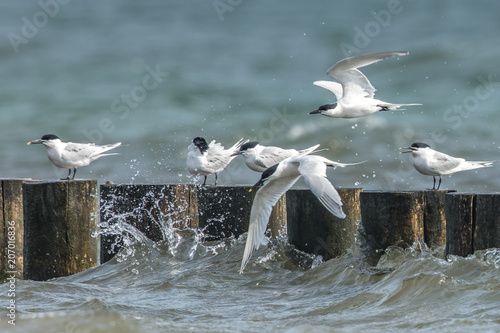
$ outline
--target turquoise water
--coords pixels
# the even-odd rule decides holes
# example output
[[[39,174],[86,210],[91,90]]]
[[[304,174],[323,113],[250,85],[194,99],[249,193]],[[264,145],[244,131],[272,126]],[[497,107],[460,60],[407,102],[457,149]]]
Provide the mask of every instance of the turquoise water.
[[[47,15],[39,3],[9,2],[2,11],[0,66],[5,82],[0,92],[0,105],[2,117],[2,155],[0,167],[3,177],[55,178],[66,173],[51,166],[41,146],[26,147],[25,142],[53,132],[66,141],[111,143],[121,141],[128,146],[119,149],[122,155],[102,159],[78,171],[78,177],[129,183],[163,183],[192,181],[184,165],[188,144],[196,135],[218,140],[228,147],[242,137],[259,140],[265,144],[293,148],[304,148],[319,143],[330,150],[324,156],[345,162],[368,161],[361,166],[329,172],[335,186],[386,189],[428,188],[433,180],[415,172],[407,155],[398,155],[398,148],[420,140],[443,152],[473,160],[498,160],[498,128],[498,76],[500,45],[498,37],[500,4],[489,1],[470,2],[434,1],[405,2],[381,1],[356,3],[324,1],[306,2],[285,2],[233,1],[224,8],[222,0],[193,2],[151,1],[144,3],[130,1],[82,2],[60,0]],[[326,70],[350,51],[350,55],[386,50],[408,50],[410,55],[396,59],[388,59],[363,70],[378,90],[376,97],[395,103],[423,103],[402,112],[388,112],[354,120],[332,119],[307,113],[322,104],[335,102],[334,95],[311,84],[316,80],[328,80]],[[499,187],[495,167],[453,175],[443,180],[443,187],[463,191],[497,191]],[[220,178],[223,183],[253,183],[259,177],[237,159]]]
[[[53,168],[41,146],[26,146],[26,142],[51,132],[72,142],[124,143],[118,156],[105,157],[78,171],[78,177],[118,183],[183,183],[193,181],[185,167],[187,147],[194,136],[202,136],[229,146],[242,137],[288,148],[306,148],[318,143],[328,150],[321,155],[342,162],[368,161],[362,165],[328,171],[329,178],[336,187],[362,187],[366,189],[421,189],[431,187],[432,179],[415,172],[407,155],[399,155],[399,147],[423,141],[440,151],[472,160],[499,160],[499,105],[500,2],[488,1],[348,1],[172,1],[93,1],[43,0],[39,2],[5,2],[0,13],[0,71],[4,81],[0,90],[1,140],[0,177],[59,178],[68,172]],[[207,245],[193,238],[181,239],[189,253],[172,253],[172,244],[166,241],[155,244],[145,241],[130,245],[131,255],[74,276],[47,282],[18,281],[18,326],[11,328],[1,316],[1,331],[45,332],[227,331],[349,332],[354,331],[496,331],[500,330],[498,256],[494,249],[470,258],[443,259],[438,250],[424,253],[394,249],[377,264],[370,263],[354,248],[349,255],[302,270],[286,258],[283,244],[261,249],[247,275],[236,274],[243,249],[243,239]],[[362,69],[378,90],[376,97],[393,103],[423,103],[400,112],[386,112],[354,120],[328,118],[306,114],[320,105],[336,101],[330,92],[311,85],[313,81],[330,79],[324,72],[344,56],[390,50],[408,50],[409,56],[389,59]],[[462,191],[499,192],[498,166],[444,177],[442,187]],[[252,184],[260,177],[237,159],[219,177],[221,184]],[[7,292],[0,294],[2,305],[8,302]]]

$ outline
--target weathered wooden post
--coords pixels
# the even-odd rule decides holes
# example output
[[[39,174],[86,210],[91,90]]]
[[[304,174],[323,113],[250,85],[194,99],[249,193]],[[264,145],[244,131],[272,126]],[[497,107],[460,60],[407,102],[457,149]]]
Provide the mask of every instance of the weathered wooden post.
[[[23,253],[24,245],[24,228],[23,205],[23,193],[22,186],[24,179],[5,179],[0,181],[0,221],[2,225],[2,231],[0,234],[0,281],[4,279],[7,275],[11,276],[14,275],[18,278],[23,278],[24,262],[24,257]]]
[[[349,247],[353,244],[358,233],[357,228],[361,215],[359,204],[360,193],[363,192],[361,188],[344,188],[337,189],[342,200],[343,204],[343,211],[348,216],[344,219],[340,219],[331,214],[314,195],[310,190],[306,189],[289,190],[286,195],[287,213],[287,217],[288,241],[292,244],[299,250],[314,254],[320,255],[326,260],[339,256],[344,254]]]
[[[98,216],[98,197],[96,180],[80,180],[72,181],[23,182],[24,230],[24,279],[45,280],[55,277],[71,275],[98,264],[98,239],[92,235],[97,230]]]
[[[238,237],[248,230],[251,207],[252,207],[255,191],[250,192],[251,186],[197,186],[196,187],[197,192],[199,216],[199,227],[203,232],[205,240],[210,240],[226,238],[231,236]],[[268,225],[271,231],[271,237],[278,237],[285,227],[286,222],[285,199],[285,194],[278,202],[273,209]]]
[[[192,184],[173,184],[171,185],[101,185],[101,228],[102,233],[101,252],[101,262],[104,263],[113,257],[120,247],[120,223],[124,222],[132,226],[154,241],[165,239],[165,231],[169,228],[187,229],[192,228],[200,228],[203,233],[203,240],[208,241],[232,236],[238,237],[248,230],[249,218],[255,192],[249,192],[250,186],[203,186]],[[284,195],[273,210],[270,220],[271,236],[277,236],[285,228],[286,220],[284,200]]]
[[[386,192],[374,191],[363,191],[360,196],[362,221],[366,240],[373,250],[378,252],[383,251],[390,246],[397,246],[405,248],[412,246],[416,242],[424,239],[424,209],[425,199],[421,192],[399,191]]]
[[[135,228],[153,241],[165,239],[165,232],[168,227],[181,228],[199,228],[197,190],[191,185],[180,184],[160,185],[133,185],[127,184],[121,185],[107,184],[100,187],[101,195],[101,230],[102,234],[101,249],[101,263],[108,261],[117,253],[121,246],[121,239],[123,230],[120,223],[126,223]]]
[[[445,214],[446,198],[446,194],[455,191],[441,190],[427,190],[422,192],[424,196],[425,204],[424,209],[424,241],[429,247],[446,245],[446,218]]]
[[[455,255],[466,256],[474,252],[473,243],[474,217],[474,195],[470,193],[451,193],[446,195],[446,218],[447,222],[446,233],[446,255],[451,254]]]
[[[204,235],[204,239],[209,241],[233,236],[238,237],[248,230],[249,218],[253,197],[253,193],[249,192],[250,187],[244,186],[233,187],[231,186],[196,186],[198,198],[198,203],[200,227]]]
[[[494,194],[476,194],[475,211],[475,223],[473,243],[474,247],[474,251],[487,249],[490,248],[500,248],[500,194],[496,193]]]

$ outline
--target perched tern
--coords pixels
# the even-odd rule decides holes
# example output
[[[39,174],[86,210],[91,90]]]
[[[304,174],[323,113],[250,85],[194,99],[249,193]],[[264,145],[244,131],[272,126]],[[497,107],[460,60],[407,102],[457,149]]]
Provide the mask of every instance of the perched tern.
[[[306,184],[313,193],[320,201],[331,213],[339,218],[344,219],[346,216],[342,210],[342,204],[340,196],[336,190],[326,177],[326,172],[327,166],[338,167],[343,167],[355,164],[345,164],[332,161],[320,156],[312,155],[297,155],[286,159],[264,171],[261,178],[253,187],[253,189],[263,184],[263,186],[256,192],[251,209],[248,234],[240,270],[241,275],[250,258],[254,251],[258,249],[263,240],[268,221],[273,207],[284,193],[288,191],[301,176],[304,178]]]
[[[113,144],[100,146],[92,143],[82,143],[62,142],[60,138],[53,134],[47,134],[40,139],[28,142],[27,145],[36,144],[42,144],[46,147],[49,160],[57,167],[69,169],[68,177],[61,179],[64,180],[74,179],[76,172],[76,168],[88,165],[97,159],[103,156],[117,155],[119,153],[114,153],[102,154],[121,145],[121,142]],[[71,178],[70,176],[73,169],[73,175]]]
[[[203,137],[195,137],[192,141],[188,148],[187,167],[191,174],[196,176],[203,175],[204,179],[203,185],[206,185],[207,176],[211,174],[215,174],[215,181],[214,185],[216,185],[217,179],[217,174],[224,170],[224,168],[237,156],[230,156],[239,150],[242,144],[246,143],[248,140],[241,139],[230,148],[226,150],[222,145],[213,140],[209,145]]]
[[[430,148],[430,146],[424,143],[414,143],[409,147],[399,148],[402,149],[408,149],[407,151],[403,151],[399,153],[412,153],[413,164],[416,170],[422,174],[433,176],[433,189],[436,189],[436,176],[439,176],[439,181],[437,191],[440,187],[442,179],[441,176],[450,175],[457,172],[470,170],[485,167],[491,167],[495,161],[466,161],[465,159],[453,157]]]
[[[261,145],[257,142],[247,142],[240,147],[239,150],[231,155],[232,156],[242,155],[246,164],[250,169],[261,173],[270,167],[292,156],[308,154],[314,152],[319,146],[319,144],[303,150],[287,149],[271,146],[265,146]]]
[[[419,105],[422,104],[393,104],[374,99],[375,89],[366,77],[358,68],[366,66],[377,62],[389,57],[398,56],[404,56],[408,54],[406,51],[402,52],[392,51],[394,52],[381,52],[346,58],[338,62],[327,70],[327,74],[339,82],[325,81],[315,81],[313,84],[331,91],[337,97],[337,102],[333,104],[326,104],[321,106],[316,110],[308,114],[321,114],[329,117],[338,118],[355,118],[367,116],[379,111],[384,111],[395,110],[402,106]]]

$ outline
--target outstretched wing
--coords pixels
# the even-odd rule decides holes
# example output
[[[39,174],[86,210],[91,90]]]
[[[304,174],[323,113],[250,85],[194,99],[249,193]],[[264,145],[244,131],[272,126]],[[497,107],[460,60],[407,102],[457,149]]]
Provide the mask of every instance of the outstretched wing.
[[[316,81],[312,83],[317,86],[321,87],[330,91],[336,96],[337,100],[341,99],[343,95],[343,89],[341,84],[337,82],[329,81]]]
[[[408,54],[408,52],[403,51],[390,51],[388,52],[380,52],[346,58],[338,62],[327,70],[327,74],[341,83],[345,98],[348,99],[352,96],[360,96],[373,98],[376,90],[371,84],[370,82],[362,72],[357,69],[377,62],[389,57],[398,56],[403,56]]]
[[[339,218],[345,218],[346,216],[342,209],[342,204],[340,196],[336,190],[326,177],[326,170],[327,166],[319,156],[305,156],[296,161],[300,164],[298,170],[303,177],[307,185],[313,193],[328,210],[334,215]]]
[[[242,273],[254,251],[258,249],[263,240],[265,231],[268,223],[272,208],[286,191],[290,189],[300,176],[294,177],[284,177],[270,181],[258,190],[254,198],[251,210],[250,217],[249,229],[242,261],[240,269],[240,274]]]

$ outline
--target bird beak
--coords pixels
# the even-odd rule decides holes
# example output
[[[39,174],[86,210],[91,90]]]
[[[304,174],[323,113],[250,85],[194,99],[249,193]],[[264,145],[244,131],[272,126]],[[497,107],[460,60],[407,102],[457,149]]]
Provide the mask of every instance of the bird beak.
[[[231,157],[240,155],[243,153],[240,151],[238,151],[234,153],[228,156]]]
[[[401,147],[398,149],[409,149],[406,151],[399,152],[399,154],[407,153],[411,153],[416,149],[414,149],[411,147]]]
[[[319,109],[318,110],[312,111],[307,114],[320,114],[321,112]]]
[[[249,192],[251,192],[255,190],[262,185],[263,185],[264,181],[265,180],[260,179],[258,182],[249,189]]]
[[[36,139],[38,140],[34,140],[26,143],[28,144],[26,145],[38,144],[42,144],[42,140],[40,139]]]

